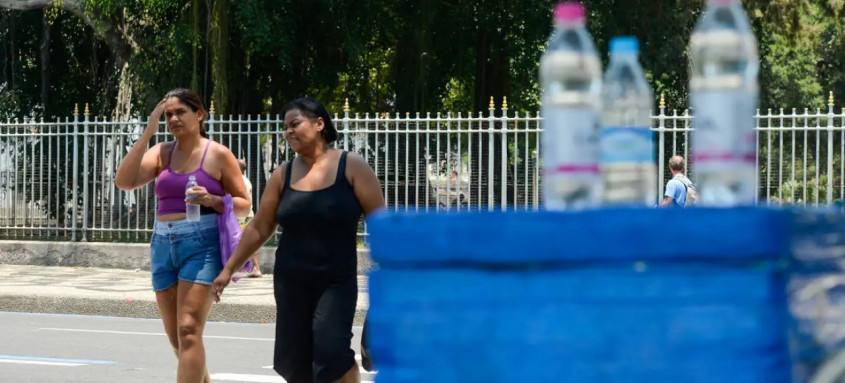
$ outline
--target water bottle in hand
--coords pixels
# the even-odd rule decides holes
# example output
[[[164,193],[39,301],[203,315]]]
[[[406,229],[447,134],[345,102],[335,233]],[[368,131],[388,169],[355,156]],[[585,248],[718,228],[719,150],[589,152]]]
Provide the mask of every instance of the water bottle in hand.
[[[186,201],[186,220],[189,222],[196,222],[200,220],[200,205],[188,203]],[[198,186],[195,176],[189,176],[189,180],[186,186],[186,194],[187,198],[196,198],[196,195],[187,196],[188,191],[190,191],[192,187]]]

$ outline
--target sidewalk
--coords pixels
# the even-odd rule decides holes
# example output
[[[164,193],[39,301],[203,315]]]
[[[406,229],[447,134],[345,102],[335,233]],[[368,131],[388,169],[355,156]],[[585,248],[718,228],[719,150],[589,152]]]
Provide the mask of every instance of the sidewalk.
[[[159,318],[149,272],[117,269],[20,265],[0,265],[0,311],[76,314],[147,318]],[[275,304],[273,296],[273,276],[266,274],[261,278],[243,278],[227,287],[220,303],[214,303],[208,320],[215,321],[261,323],[275,323]],[[361,326],[368,304],[366,276],[359,275],[359,296],[355,324]]]

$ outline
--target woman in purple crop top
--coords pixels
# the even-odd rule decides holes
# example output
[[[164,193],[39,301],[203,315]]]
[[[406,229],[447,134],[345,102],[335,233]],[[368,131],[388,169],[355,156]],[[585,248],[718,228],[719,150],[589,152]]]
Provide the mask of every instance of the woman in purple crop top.
[[[232,194],[236,215],[247,215],[250,203],[236,158],[226,146],[210,140],[204,126],[206,112],[198,95],[193,90],[177,89],[168,93],[150,115],[147,127],[121,163],[117,171],[115,185],[123,190],[130,190],[145,186],[155,179],[155,192],[158,199],[158,211],[151,241],[151,260],[152,282],[165,330],[178,359],[177,383],[211,382],[207,371],[202,334],[212,302],[211,285],[222,269],[217,222],[217,214],[223,211],[222,195]],[[164,113],[167,129],[175,140],[157,144],[147,150],[150,140],[158,130],[159,120]],[[199,221],[189,222],[185,219],[186,203],[200,205],[201,216]],[[186,185],[193,174],[199,186],[186,191]]]

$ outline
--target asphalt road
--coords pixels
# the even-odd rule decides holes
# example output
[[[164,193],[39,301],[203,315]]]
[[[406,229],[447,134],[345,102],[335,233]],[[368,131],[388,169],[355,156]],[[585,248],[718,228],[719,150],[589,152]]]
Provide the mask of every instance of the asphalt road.
[[[0,382],[31,383],[68,382],[102,383],[121,382],[129,383],[174,382],[177,363],[164,333],[160,320],[110,317],[0,312]],[[208,368],[214,382],[285,382],[271,368],[275,324],[255,324],[210,322],[205,331],[205,339]],[[357,354],[361,327],[354,327],[353,347]],[[374,375],[363,372],[363,382],[373,381]]]

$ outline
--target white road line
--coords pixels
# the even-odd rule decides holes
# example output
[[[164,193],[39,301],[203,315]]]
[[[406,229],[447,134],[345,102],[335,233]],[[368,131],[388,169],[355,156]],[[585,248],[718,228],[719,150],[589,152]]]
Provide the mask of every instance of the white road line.
[[[217,373],[210,376],[213,381],[247,382],[264,383],[287,383],[284,379],[278,376],[266,375],[243,374],[225,373]]]
[[[51,358],[47,357],[25,356],[15,355],[0,355],[0,363],[21,364],[39,365],[58,366],[72,367],[77,366],[81,366],[93,364],[105,365],[106,364],[116,364],[117,362],[112,361],[77,359]]]
[[[225,373],[216,373],[210,375],[211,379],[215,381],[242,382],[259,383],[286,383],[286,380],[276,375],[263,375],[247,374]],[[366,380],[362,379],[362,383],[374,382],[372,380]]]
[[[377,374],[377,371],[368,371],[359,365],[359,370],[363,377],[364,376],[373,375]],[[273,368],[272,364],[267,366],[263,366],[262,369],[271,369]],[[360,356],[356,355],[356,359],[359,363],[360,365],[360,360],[361,360]]]
[[[0,363],[21,364],[35,365],[56,366],[74,367],[79,366],[83,366],[86,364],[76,363],[54,362],[41,361],[27,360],[14,360],[4,359],[0,358]]]
[[[39,330],[56,331],[74,332],[97,333],[132,335],[163,336],[167,335],[165,333],[135,332],[102,330],[79,329],[63,328],[39,328]],[[215,339],[238,340],[268,341],[274,341],[274,338],[260,338],[242,337],[224,336],[204,335],[203,339]]]

